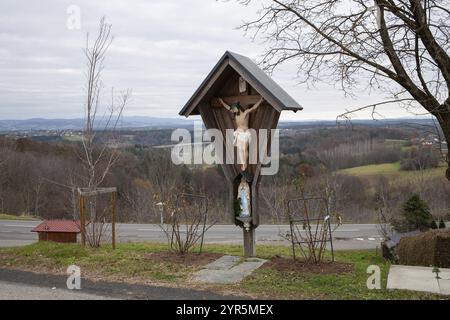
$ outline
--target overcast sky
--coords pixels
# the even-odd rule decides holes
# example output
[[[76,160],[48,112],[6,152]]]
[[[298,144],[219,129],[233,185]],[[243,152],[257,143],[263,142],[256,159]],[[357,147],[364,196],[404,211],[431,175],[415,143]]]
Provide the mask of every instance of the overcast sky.
[[[52,118],[74,118],[83,116],[83,73],[84,63],[82,49],[85,43],[86,33],[96,34],[99,19],[104,15],[113,26],[114,41],[105,60],[104,84],[106,89],[113,87],[117,90],[133,88],[133,99],[126,111],[125,116],[177,117],[179,111],[226,49],[256,59],[264,52],[264,44],[254,43],[236,28],[243,21],[254,17],[259,3],[247,8],[234,3],[211,0],[193,0],[79,1],[43,0],[35,1],[13,0],[0,0],[0,119],[22,119],[39,117]],[[312,89],[297,84],[295,67],[285,66],[274,73],[273,78],[304,107],[304,111],[295,114],[286,112],[281,118],[286,120],[333,119],[347,108],[356,107],[383,100],[382,96],[361,94],[357,100],[346,98],[340,90],[325,85]],[[70,15],[66,12],[72,4],[80,8],[80,29],[70,29],[65,25]],[[385,116],[394,117],[409,115],[397,108],[394,113],[385,112]]]

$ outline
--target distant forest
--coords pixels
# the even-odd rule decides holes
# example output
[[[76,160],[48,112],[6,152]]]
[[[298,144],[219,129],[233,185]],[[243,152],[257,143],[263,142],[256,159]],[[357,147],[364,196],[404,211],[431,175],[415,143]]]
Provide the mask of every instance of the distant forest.
[[[376,222],[378,202],[381,194],[386,195],[392,211],[398,211],[401,203],[413,193],[419,193],[423,199],[429,203],[432,214],[438,217],[447,215],[450,204],[450,186],[445,178],[436,136],[427,132],[407,127],[385,127],[359,124],[353,127],[313,126],[307,127],[283,126],[281,130],[280,148],[281,154],[279,173],[275,176],[263,177],[261,190],[264,200],[261,219],[263,223],[284,223],[287,218],[286,200],[298,196],[298,183],[306,185],[310,194],[320,193],[325,187],[333,189],[335,209],[345,222]],[[104,186],[116,186],[118,190],[118,219],[123,222],[159,222],[159,212],[155,204],[164,194],[187,192],[207,195],[210,200],[210,219],[221,222],[228,222],[224,207],[227,199],[227,190],[221,170],[218,166],[174,166],[170,159],[170,149],[153,147],[159,145],[170,144],[171,129],[121,131],[121,141],[120,158],[104,181]],[[37,142],[34,138],[13,138],[0,136],[0,213],[34,215],[43,218],[78,218],[77,187],[81,185],[80,178],[82,169],[79,159],[81,148],[79,141],[63,139]],[[107,137],[99,135],[99,142],[107,142]]]

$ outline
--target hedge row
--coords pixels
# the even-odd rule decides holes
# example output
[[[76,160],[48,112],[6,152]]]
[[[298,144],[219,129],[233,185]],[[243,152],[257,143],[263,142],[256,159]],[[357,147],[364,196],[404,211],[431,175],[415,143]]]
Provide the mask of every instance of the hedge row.
[[[419,235],[406,237],[402,238],[397,246],[396,251],[400,264],[404,265],[423,266],[429,266],[445,268],[450,268],[450,229],[445,229],[443,230],[432,230]]]

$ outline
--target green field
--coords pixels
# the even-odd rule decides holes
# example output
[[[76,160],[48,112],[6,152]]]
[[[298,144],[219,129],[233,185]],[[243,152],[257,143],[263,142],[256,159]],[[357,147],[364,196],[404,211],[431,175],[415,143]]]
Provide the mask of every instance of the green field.
[[[399,161],[394,163],[376,164],[372,165],[368,165],[356,167],[340,170],[341,173],[357,176],[383,175],[388,175],[399,174],[401,173],[400,169],[400,165]]]
[[[202,265],[194,266],[180,262],[175,263],[170,259],[163,260],[154,258],[156,254],[164,253],[167,248],[166,244],[146,243],[119,244],[115,251],[109,246],[104,246],[98,249],[84,248],[76,244],[39,243],[24,247],[0,249],[0,268],[13,268],[43,273],[66,274],[66,268],[73,263],[80,266],[84,277],[89,279],[193,288],[210,290],[221,293],[243,295],[254,298],[293,299],[439,299],[444,297],[426,293],[398,290],[385,290],[389,264],[379,256],[379,250],[349,251],[336,252],[336,260],[341,263],[350,263],[353,267],[343,273],[330,272],[326,273],[313,272],[321,267],[310,268],[309,271],[283,271],[269,266],[260,268],[242,282],[234,285],[203,285],[192,282],[191,277]],[[279,256],[291,259],[291,248],[283,246],[261,246],[257,248],[259,257],[269,259]],[[210,255],[241,255],[243,247],[235,245],[206,245],[204,251]],[[366,271],[369,265],[378,265],[382,270],[382,288],[378,290],[369,290],[366,285],[368,275]]]
[[[423,170],[421,171],[406,171],[400,170],[400,162],[396,162],[394,163],[389,163],[370,165],[363,166],[350,168],[341,170],[338,172],[346,174],[360,177],[383,176],[389,176],[395,178],[412,178],[420,176],[423,176],[427,178],[433,178],[441,176],[445,176],[446,166],[441,166],[437,168]]]
[[[62,137],[65,138],[63,139],[69,142],[81,142],[82,140],[82,136],[80,135],[74,135],[70,136],[66,136]]]
[[[408,141],[407,140],[397,139],[385,139],[383,143],[388,146],[401,146],[405,145]]]

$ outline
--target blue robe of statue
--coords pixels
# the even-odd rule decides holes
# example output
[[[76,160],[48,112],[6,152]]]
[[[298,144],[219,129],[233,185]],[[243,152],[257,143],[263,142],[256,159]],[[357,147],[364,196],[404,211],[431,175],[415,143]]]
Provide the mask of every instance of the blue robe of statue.
[[[248,184],[246,181],[242,181],[239,186],[238,189],[238,198],[240,205],[240,209],[241,209],[240,213],[240,217],[250,217],[251,213],[250,204],[250,189]]]

